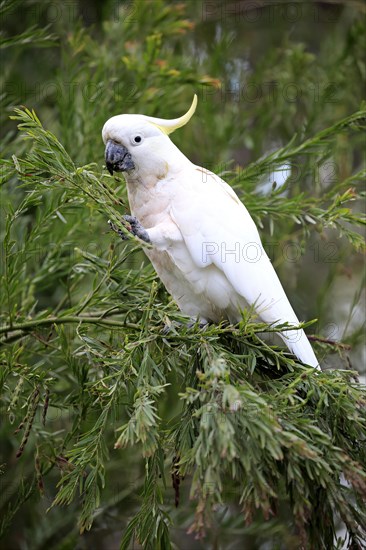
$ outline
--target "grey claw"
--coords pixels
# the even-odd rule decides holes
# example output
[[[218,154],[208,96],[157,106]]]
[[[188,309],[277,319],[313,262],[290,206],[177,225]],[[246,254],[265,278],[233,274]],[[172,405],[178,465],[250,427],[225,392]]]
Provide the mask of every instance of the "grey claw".
[[[172,331],[172,327],[166,324],[166,326],[165,324],[162,330],[163,335],[167,335]]]
[[[128,215],[123,216],[123,220],[127,222],[131,226],[126,228],[131,233],[147,243],[151,242],[148,234],[144,227],[139,222],[136,217]],[[107,221],[111,229],[119,235],[123,240],[127,240],[129,237],[121,230],[110,220]]]
[[[108,223],[111,229],[112,230],[119,235],[122,239],[123,240],[127,240],[128,238],[128,237],[122,230],[118,229],[116,225],[110,220],[108,220]]]
[[[148,243],[150,243],[151,242],[148,234],[146,230],[137,219],[136,217],[128,215],[126,215],[122,217],[126,222],[130,224],[130,232],[135,236]]]
[[[171,325],[164,325],[164,327],[162,331],[164,335],[167,335],[175,330],[179,331],[179,329],[183,328],[187,329],[191,329],[198,326],[198,329],[204,331],[208,326],[209,328],[209,323],[205,321],[206,322],[200,322],[198,323],[196,319],[194,322],[193,318],[191,322],[185,323],[178,321],[173,321]]]
[[[206,321],[207,322],[199,322],[198,324],[198,328],[201,330],[205,330],[209,325],[210,324]],[[187,324],[187,328],[190,329],[196,326],[197,326],[197,319],[196,321],[192,321]]]

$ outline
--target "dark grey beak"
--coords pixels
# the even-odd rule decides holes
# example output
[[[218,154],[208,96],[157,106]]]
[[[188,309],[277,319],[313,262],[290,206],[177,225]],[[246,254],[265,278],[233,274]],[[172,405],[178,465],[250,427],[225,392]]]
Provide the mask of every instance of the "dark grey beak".
[[[105,152],[105,156],[106,166],[110,174],[113,175],[113,172],[120,172],[133,170],[135,167],[131,155],[126,147],[111,140],[108,140],[106,146]]]

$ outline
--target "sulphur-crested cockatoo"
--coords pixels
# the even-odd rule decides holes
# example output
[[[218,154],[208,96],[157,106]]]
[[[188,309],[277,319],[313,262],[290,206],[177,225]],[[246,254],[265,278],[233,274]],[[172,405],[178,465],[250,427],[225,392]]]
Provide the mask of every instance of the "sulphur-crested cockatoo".
[[[258,231],[247,210],[231,187],[214,173],[195,165],[173,144],[168,135],[188,122],[196,109],[197,95],[187,113],[180,118],[168,120],[137,114],[125,114],[112,117],[105,123],[102,134],[105,145],[105,160],[109,172],[125,172],[131,216],[124,216],[131,232],[150,244],[146,252],[163,283],[182,311],[192,318],[198,318],[201,323],[228,320],[234,324],[241,319],[241,311],[252,306],[263,321],[273,325],[284,323],[295,325],[299,323],[272,265],[262,245]],[[303,363],[318,367],[318,361],[303,330],[291,330],[279,333],[288,347]]]

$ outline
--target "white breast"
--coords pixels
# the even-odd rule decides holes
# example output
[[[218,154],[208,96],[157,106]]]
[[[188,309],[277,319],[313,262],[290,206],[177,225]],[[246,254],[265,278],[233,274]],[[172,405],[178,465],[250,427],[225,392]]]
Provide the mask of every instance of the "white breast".
[[[211,264],[204,268],[200,268],[194,265],[184,243],[174,244],[174,251],[167,251],[147,250],[146,253],[163,283],[178,305],[182,312],[193,318],[199,317],[202,322],[208,321],[219,322],[227,318],[234,323],[240,320],[239,310],[244,309],[247,305],[244,299],[237,294],[223,273],[215,266]]]

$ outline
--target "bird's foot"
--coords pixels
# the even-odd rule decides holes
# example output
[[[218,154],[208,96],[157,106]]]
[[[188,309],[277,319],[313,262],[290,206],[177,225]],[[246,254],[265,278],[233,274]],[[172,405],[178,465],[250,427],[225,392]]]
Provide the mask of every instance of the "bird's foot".
[[[108,223],[112,231],[113,231],[118,234],[121,238],[123,240],[127,240],[129,237],[121,230],[110,220],[108,220]]]
[[[127,224],[126,229],[135,236],[148,243],[152,242],[146,230],[142,225],[137,219],[136,217],[128,215],[124,215],[123,219]],[[121,230],[117,228],[115,224],[109,220],[108,222],[112,230],[116,232],[123,240],[127,240],[128,236]]]
[[[192,321],[187,324],[187,328],[190,329],[196,327],[197,327],[201,330],[204,330],[209,326],[209,322],[205,321],[192,320]]]
[[[135,236],[148,243],[152,242],[151,241],[147,231],[146,230],[138,220],[135,216],[126,215],[122,217],[130,226],[129,231]]]
[[[192,320],[192,321],[188,323],[184,323],[179,321],[174,321],[169,325],[165,325],[163,329],[163,334],[168,334],[174,330],[175,329],[179,331],[179,329],[183,328],[187,329],[191,329],[197,326],[199,330],[204,330],[209,326],[209,322],[199,322],[196,320]]]

